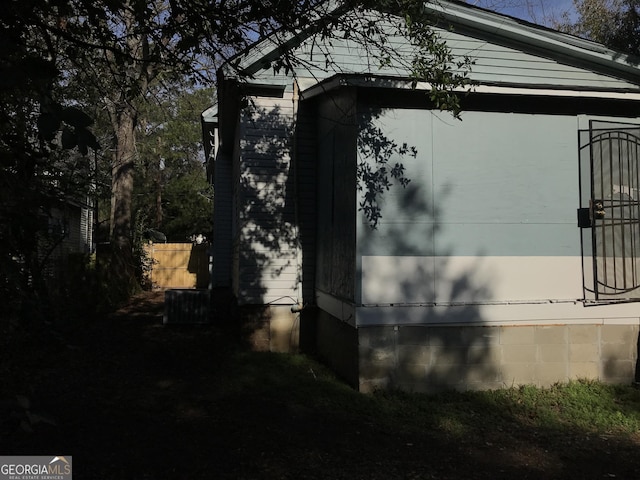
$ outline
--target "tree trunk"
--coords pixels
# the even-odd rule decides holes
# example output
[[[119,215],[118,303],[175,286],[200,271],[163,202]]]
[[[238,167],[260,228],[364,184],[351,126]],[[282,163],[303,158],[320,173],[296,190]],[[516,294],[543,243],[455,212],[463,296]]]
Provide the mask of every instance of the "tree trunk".
[[[115,137],[115,150],[112,165],[112,179],[110,236],[112,249],[111,268],[112,279],[123,289],[122,294],[128,293],[135,284],[135,266],[132,249],[132,199],[134,182],[133,177],[134,172],[136,113],[133,107],[125,105],[113,116]]]
[[[162,196],[162,171],[163,167],[162,163],[162,159],[159,159],[158,166],[158,170],[156,180],[156,228],[161,230],[163,221]]]

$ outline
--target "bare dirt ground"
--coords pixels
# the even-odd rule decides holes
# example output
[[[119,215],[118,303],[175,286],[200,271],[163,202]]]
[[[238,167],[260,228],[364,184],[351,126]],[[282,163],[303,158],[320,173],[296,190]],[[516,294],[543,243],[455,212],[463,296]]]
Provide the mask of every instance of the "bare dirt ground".
[[[411,419],[397,429],[378,423],[374,413],[346,411],[343,406],[359,394],[334,387],[319,399],[299,399],[291,372],[280,378],[277,370],[289,368],[280,357],[263,356],[273,374],[252,371],[253,362],[242,363],[242,349],[226,331],[215,326],[169,328],[162,325],[162,293],[134,297],[130,305],[110,317],[88,321],[86,327],[59,337],[16,337],[0,357],[0,455],[72,455],[76,479],[378,479],[565,479],[640,478],[640,449],[637,441],[609,436],[588,436],[575,432],[541,432],[520,422],[511,431],[497,430],[491,425],[467,439],[453,438],[441,432],[411,428]],[[282,382],[280,395],[274,396],[264,384]],[[300,371],[300,382],[309,381],[314,372]]]

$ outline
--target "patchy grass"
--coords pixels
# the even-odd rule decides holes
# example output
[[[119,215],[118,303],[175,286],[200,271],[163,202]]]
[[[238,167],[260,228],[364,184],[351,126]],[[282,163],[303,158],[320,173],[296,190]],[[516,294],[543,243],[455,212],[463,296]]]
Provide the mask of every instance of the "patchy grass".
[[[609,385],[589,380],[581,380],[563,384],[557,384],[549,388],[540,388],[529,385],[490,391],[472,392],[451,392],[435,395],[392,393],[380,393],[376,395],[387,406],[383,409],[390,413],[390,421],[402,424],[403,419],[410,418],[414,426],[421,428],[438,429],[449,435],[460,437],[476,436],[490,428],[498,431],[511,429],[516,426],[551,432],[556,431],[598,435],[617,435],[623,437],[634,437],[640,432],[640,390],[632,386],[618,385]]]
[[[362,416],[375,416],[378,422],[383,422],[392,428],[439,430],[454,437],[463,437],[484,432],[490,427],[498,430],[511,428],[515,425],[524,426],[542,431],[574,431],[587,434],[602,435],[634,436],[640,433],[640,389],[630,385],[610,385],[587,379],[555,384],[547,389],[528,385],[488,391],[450,392],[432,395],[395,391],[364,395],[357,394],[338,379],[325,367],[306,356],[248,352],[242,352],[233,357],[231,369],[227,373],[227,394],[251,391],[265,399],[285,399],[289,403],[300,403],[310,408],[340,411]]]
[[[371,395],[359,394],[340,382],[328,369],[306,356],[247,352],[216,327],[170,328],[161,326],[157,312],[143,302],[138,307],[92,323],[90,327],[64,339],[23,342],[2,358],[3,388],[0,399],[0,454],[63,454],[73,456],[76,478],[107,479],[465,479],[568,479],[636,478],[640,467],[640,391],[630,386],[612,386],[584,380],[542,389],[526,386],[486,392],[451,392],[435,395],[382,392]]]

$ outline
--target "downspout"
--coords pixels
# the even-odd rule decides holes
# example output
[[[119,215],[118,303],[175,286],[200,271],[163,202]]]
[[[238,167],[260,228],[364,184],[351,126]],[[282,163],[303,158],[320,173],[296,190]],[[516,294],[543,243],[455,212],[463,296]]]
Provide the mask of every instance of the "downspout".
[[[297,137],[299,97],[299,86],[297,80],[294,78],[293,85],[292,104],[293,118],[291,162],[294,177],[293,181],[294,189],[294,213],[296,248],[296,273],[297,293],[296,304],[291,307],[292,313],[298,313],[304,308],[303,301],[302,281],[303,269],[303,259],[302,244],[300,238],[299,190],[298,189],[298,158]]]

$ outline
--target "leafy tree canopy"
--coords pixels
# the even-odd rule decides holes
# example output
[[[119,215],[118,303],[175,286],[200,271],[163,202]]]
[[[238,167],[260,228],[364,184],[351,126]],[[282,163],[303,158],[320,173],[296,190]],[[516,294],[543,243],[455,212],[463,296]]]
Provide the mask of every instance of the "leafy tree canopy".
[[[236,55],[252,43],[274,33],[276,41],[282,41],[302,27],[312,26],[317,35],[329,40],[346,32],[382,64],[399,57],[387,34],[406,34],[417,48],[415,57],[401,58],[414,73],[414,81],[425,80],[432,84],[431,96],[436,106],[457,112],[459,105],[455,88],[466,84],[467,61],[455,59],[431,26],[434,19],[425,13],[422,2],[407,0],[344,0],[331,15],[324,15],[334,3],[321,0],[26,0],[4,2],[0,15],[4,43],[0,55],[0,97],[4,107],[0,115],[0,139],[2,250],[3,271],[24,272],[17,259],[37,259],[37,223],[33,219],[51,208],[51,188],[63,185],[51,177],[53,171],[85,172],[64,177],[83,179],[87,190],[102,185],[98,173],[108,170],[111,239],[113,248],[110,277],[125,290],[131,286],[135,261],[132,257],[133,212],[136,207],[134,180],[146,177],[140,166],[162,156],[167,175],[186,167],[185,178],[190,176],[192,152],[168,149],[172,136],[186,135],[176,117],[169,115],[162,122],[144,109],[154,95],[167,96],[177,82],[212,86],[216,68]],[[373,21],[362,13],[367,9],[376,8],[381,19],[396,25],[396,31],[388,32],[383,21]],[[169,222],[171,188],[166,188],[160,202]],[[285,56],[278,59],[273,68],[292,68],[297,59]],[[88,161],[95,150],[99,159],[108,159],[108,168],[97,168],[99,161]],[[38,276],[36,266],[21,278],[27,283]],[[14,285],[4,276],[1,285]],[[176,103],[173,114],[183,110]]]
[[[616,50],[635,55],[640,55],[640,0],[573,0],[578,16],[574,21],[566,13],[562,20],[556,23],[556,27],[566,32],[596,41]]]
[[[139,228],[151,227],[164,233],[169,241],[187,242],[192,235],[202,233],[211,239],[213,191],[205,177],[201,127],[199,117],[204,105],[211,104],[214,90],[207,88],[192,90],[176,84],[175,88],[156,92],[154,102],[146,102],[140,109],[138,157],[134,209],[139,222],[145,223]]]

